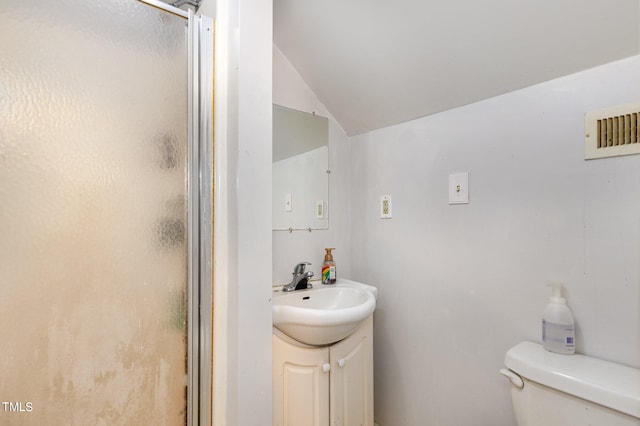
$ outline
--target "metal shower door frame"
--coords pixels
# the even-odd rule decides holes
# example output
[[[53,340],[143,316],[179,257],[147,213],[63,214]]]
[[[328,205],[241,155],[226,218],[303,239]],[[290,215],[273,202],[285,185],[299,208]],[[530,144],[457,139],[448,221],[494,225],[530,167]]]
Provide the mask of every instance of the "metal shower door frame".
[[[212,259],[213,223],[213,99],[213,20],[205,16],[196,16],[189,10],[188,22],[189,32],[188,54],[189,58],[189,136],[188,160],[189,164],[187,190],[188,195],[189,241],[188,260],[189,264],[188,295],[189,320],[188,324],[188,362],[187,421],[189,425],[211,424],[211,394],[212,326],[212,283],[213,263]]]
[[[187,383],[187,425],[211,425],[212,413],[211,399],[212,379],[212,305],[213,301],[212,286],[213,261],[212,257],[213,223],[213,76],[214,23],[211,18],[204,16],[195,16],[192,10],[184,11],[158,0],[139,0],[144,3],[186,19],[188,35],[188,168],[187,176],[188,254],[188,273],[187,306],[188,310]]]
[[[212,18],[204,16],[195,16],[190,9],[188,16],[189,82],[189,104],[188,193],[189,241],[188,260],[189,268],[188,291],[188,371],[187,420],[190,425],[207,425],[211,423],[212,353],[212,310],[213,296],[212,292],[213,250],[213,122],[213,46],[214,27]]]

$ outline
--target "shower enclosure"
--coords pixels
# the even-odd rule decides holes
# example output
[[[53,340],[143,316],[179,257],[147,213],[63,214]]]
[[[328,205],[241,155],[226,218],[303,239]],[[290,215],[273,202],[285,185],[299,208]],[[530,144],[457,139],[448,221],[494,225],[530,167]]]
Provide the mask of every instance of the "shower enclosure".
[[[169,8],[171,12],[132,0],[64,1],[0,2],[0,330],[0,424],[177,425],[207,423],[210,415],[211,197],[211,122],[212,20]]]

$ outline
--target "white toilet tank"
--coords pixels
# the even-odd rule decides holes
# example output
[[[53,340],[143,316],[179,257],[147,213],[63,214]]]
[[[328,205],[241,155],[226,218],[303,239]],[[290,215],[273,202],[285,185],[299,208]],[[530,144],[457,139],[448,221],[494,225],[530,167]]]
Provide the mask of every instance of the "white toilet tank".
[[[507,351],[505,358],[506,368],[500,372],[511,379],[511,392],[513,405],[518,426],[615,426],[640,425],[640,370],[633,368],[580,355],[564,355],[548,352],[539,344],[524,341]]]

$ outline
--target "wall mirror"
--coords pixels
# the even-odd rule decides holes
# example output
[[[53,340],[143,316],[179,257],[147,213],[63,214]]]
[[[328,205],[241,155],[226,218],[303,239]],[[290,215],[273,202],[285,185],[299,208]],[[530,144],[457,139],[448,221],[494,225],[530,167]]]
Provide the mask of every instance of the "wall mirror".
[[[273,230],[307,230],[328,229],[328,118],[319,116],[273,104],[273,125],[272,204]]]

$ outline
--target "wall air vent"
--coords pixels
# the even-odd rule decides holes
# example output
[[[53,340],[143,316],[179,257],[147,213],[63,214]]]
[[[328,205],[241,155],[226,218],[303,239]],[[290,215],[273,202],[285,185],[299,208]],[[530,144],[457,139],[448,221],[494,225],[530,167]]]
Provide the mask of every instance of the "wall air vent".
[[[635,154],[640,154],[640,103],[615,107],[604,110],[589,112],[585,114],[585,160],[608,157]]]

